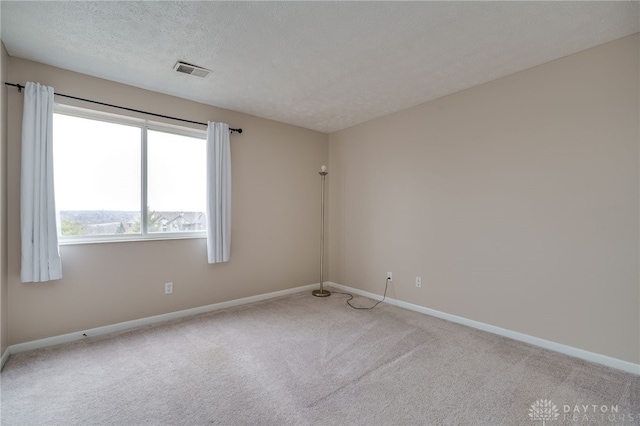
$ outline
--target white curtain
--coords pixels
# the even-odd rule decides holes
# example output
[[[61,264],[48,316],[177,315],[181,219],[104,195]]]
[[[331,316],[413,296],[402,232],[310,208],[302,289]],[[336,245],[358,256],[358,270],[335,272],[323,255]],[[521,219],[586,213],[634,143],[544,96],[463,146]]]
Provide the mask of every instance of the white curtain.
[[[207,251],[209,263],[228,262],[230,254],[231,230],[231,164],[230,149],[229,126],[224,123],[208,122],[207,136]]]
[[[53,107],[54,88],[27,81],[24,91],[24,101],[22,131],[21,190],[21,282],[39,282],[53,280],[62,278],[62,269],[59,251],[54,197],[52,137]]]

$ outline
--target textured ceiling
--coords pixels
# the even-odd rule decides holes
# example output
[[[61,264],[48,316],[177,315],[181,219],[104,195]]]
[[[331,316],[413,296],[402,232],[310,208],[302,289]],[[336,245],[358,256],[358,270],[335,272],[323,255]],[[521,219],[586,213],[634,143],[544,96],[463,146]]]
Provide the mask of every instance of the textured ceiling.
[[[333,132],[455,92],[640,31],[639,3],[635,2],[190,2],[129,1],[125,2],[73,1],[17,2],[1,1],[1,37],[10,55],[148,89],[325,132]],[[213,70],[207,80],[176,73],[172,68],[178,59]]]

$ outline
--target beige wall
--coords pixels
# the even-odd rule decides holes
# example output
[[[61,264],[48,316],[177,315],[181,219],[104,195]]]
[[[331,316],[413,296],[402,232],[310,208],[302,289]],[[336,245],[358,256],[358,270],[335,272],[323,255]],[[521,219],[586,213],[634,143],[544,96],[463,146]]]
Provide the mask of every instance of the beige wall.
[[[318,282],[319,224],[318,168],[328,159],[328,135],[317,132],[123,85],[16,58],[9,58],[8,81],[24,84],[28,80],[53,86],[57,92],[199,121],[223,121],[234,127],[242,127],[245,133],[232,135],[233,235],[231,261],[225,264],[208,265],[206,255],[206,241],[202,239],[62,246],[61,251],[64,279],[48,283],[20,283],[19,213],[20,135],[22,96],[15,90],[9,90],[8,203],[8,231],[9,345],[154,315],[285,289]],[[164,282],[174,282],[174,294],[164,296]]]
[[[395,274],[389,297],[631,362],[640,363],[639,278],[639,38],[637,34],[330,135],[330,280],[382,295],[387,270]],[[415,288],[415,276],[422,276],[422,289]]]
[[[0,40],[0,84],[2,84],[0,88],[0,356],[4,353],[8,346],[8,299],[7,276],[7,219],[6,208],[7,204],[6,195],[6,166],[7,144],[7,90],[3,83],[6,81],[8,62],[8,55],[3,43]]]

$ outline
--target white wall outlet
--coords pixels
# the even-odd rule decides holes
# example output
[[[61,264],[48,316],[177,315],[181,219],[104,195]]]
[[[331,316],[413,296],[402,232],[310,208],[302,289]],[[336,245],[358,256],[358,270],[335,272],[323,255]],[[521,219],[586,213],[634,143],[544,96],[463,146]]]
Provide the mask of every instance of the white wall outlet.
[[[169,283],[165,283],[165,294],[172,294],[173,292],[173,283],[171,282],[167,282]]]
[[[390,281],[392,281],[392,272],[387,272],[387,279]]]
[[[421,282],[421,277],[416,277],[415,282],[415,284],[417,288],[421,288],[422,283]]]

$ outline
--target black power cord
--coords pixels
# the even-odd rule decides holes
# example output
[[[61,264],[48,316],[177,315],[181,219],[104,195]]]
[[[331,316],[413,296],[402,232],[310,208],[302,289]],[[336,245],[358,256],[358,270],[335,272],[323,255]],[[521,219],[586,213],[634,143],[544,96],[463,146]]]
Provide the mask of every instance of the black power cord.
[[[344,292],[340,292],[334,291],[331,293],[337,294],[341,294],[349,296],[349,299],[346,300],[346,302],[350,307],[354,309],[365,310],[369,310],[374,308],[380,303],[385,300],[389,281],[391,279],[387,277],[385,284],[385,288],[384,292],[383,297],[381,300],[376,302],[373,306],[369,307],[358,307],[351,304],[350,302],[354,297],[352,294]]]

